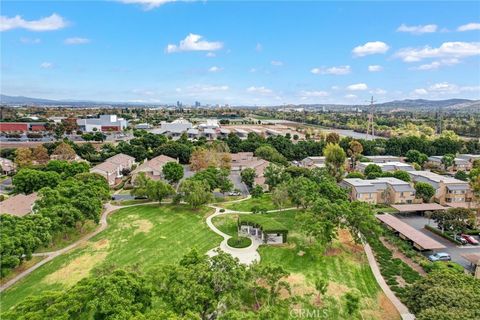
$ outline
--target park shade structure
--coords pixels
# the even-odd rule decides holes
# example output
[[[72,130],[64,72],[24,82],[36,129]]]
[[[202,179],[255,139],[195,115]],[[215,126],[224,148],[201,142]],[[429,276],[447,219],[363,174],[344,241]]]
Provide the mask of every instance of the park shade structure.
[[[392,230],[398,233],[401,238],[409,240],[413,242],[414,247],[420,250],[435,250],[444,249],[445,246],[412,227],[399,219],[389,214],[380,214],[375,216],[379,220]]]
[[[255,228],[261,231],[260,235],[264,243],[270,243],[268,235],[274,235],[282,237],[282,243],[285,243],[287,241],[288,229],[284,225],[273,219],[262,215],[252,214],[247,215],[240,215],[237,222],[239,233],[243,226],[247,226]]]

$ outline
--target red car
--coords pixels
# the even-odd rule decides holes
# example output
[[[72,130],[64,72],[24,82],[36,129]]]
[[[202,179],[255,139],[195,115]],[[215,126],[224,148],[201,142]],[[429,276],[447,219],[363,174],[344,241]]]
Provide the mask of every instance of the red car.
[[[462,234],[461,237],[466,240],[469,244],[476,245],[480,244],[479,243],[479,241],[474,238],[474,237],[470,235]]]

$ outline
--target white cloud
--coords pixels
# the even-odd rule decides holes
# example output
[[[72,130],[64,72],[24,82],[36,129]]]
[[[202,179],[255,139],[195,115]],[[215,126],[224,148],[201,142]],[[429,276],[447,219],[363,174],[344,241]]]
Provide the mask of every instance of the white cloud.
[[[23,29],[40,32],[45,31],[49,31],[61,29],[67,26],[67,22],[64,18],[54,12],[53,14],[47,17],[42,18],[38,20],[30,20],[30,21],[23,19],[20,15],[10,18],[6,16],[0,16],[0,31],[6,31],[16,29]]]
[[[187,88],[187,91],[191,93],[213,92],[220,92],[229,90],[229,86],[225,85],[194,85],[196,86],[191,86]],[[180,89],[181,90],[182,89],[178,88],[176,89]]]
[[[369,65],[368,67],[368,71],[371,72],[379,72],[383,70],[383,67],[379,65]]]
[[[41,41],[41,39],[37,38],[30,38],[22,37],[21,39],[20,37],[20,42],[26,44],[39,44]]]
[[[75,45],[86,44],[90,42],[90,39],[86,38],[77,37],[73,37],[71,38],[67,38],[64,40],[64,44],[71,45]]]
[[[358,84],[353,84],[348,86],[347,89],[351,91],[360,91],[367,90],[368,88],[367,84],[363,83],[356,83]]]
[[[406,32],[414,34],[433,33],[437,31],[438,27],[437,25],[433,24],[424,25],[412,26],[408,26],[404,24],[403,24],[398,27],[396,31],[399,32]]]
[[[417,67],[410,68],[413,70],[434,70],[439,68],[443,66],[449,66],[454,65],[460,63],[460,60],[456,58],[453,58],[449,59],[442,59],[438,61],[434,61],[428,64],[423,64]]]
[[[246,89],[246,91],[250,93],[263,94],[271,94],[273,92],[272,90],[267,88],[263,86],[259,87],[252,86]]]
[[[311,91],[305,90],[300,92],[300,95],[306,97],[324,97],[329,96],[329,93],[325,91]]]
[[[271,63],[271,65],[276,66],[283,66],[283,62],[281,61],[276,60],[272,60]]]
[[[209,52],[206,54],[206,58],[207,57],[213,58],[211,57],[216,57],[216,54],[213,52]]]
[[[142,6],[145,10],[151,10],[155,8],[159,7],[167,3],[183,1],[181,2],[191,2],[196,0],[145,0],[118,0],[121,2],[127,4],[138,4]]]
[[[357,99],[357,96],[353,94],[348,94],[344,96],[345,98],[350,99]]]
[[[263,47],[261,43],[257,43],[255,47],[255,49],[257,52],[261,52],[263,49]]]
[[[418,89],[413,90],[412,94],[413,93],[415,95],[424,95],[428,94],[428,91],[426,89],[420,88]]]
[[[480,23],[467,23],[469,24],[462,25],[457,28],[457,31],[463,32],[466,31],[480,30]]]
[[[460,58],[469,56],[480,55],[480,42],[444,42],[441,46],[437,48],[433,48],[428,46],[421,48],[403,48],[396,52],[395,56],[401,59],[406,62],[416,62],[426,58],[437,58],[441,57],[450,58]]]
[[[373,42],[368,42],[363,45],[355,47],[352,51],[352,52],[355,56],[360,57],[373,54],[382,54],[386,53],[389,49],[390,48],[386,43],[379,41],[375,41]]]
[[[250,68],[249,72],[252,73],[258,72],[257,71],[257,69],[255,68]]]
[[[180,41],[179,45],[172,44],[168,44],[166,51],[167,53],[171,53],[189,51],[214,51],[223,48],[223,42],[210,42],[201,40],[203,36],[190,33],[185,39]]]
[[[40,64],[40,67],[44,69],[49,69],[53,68],[54,64],[53,66],[53,63],[49,62],[44,62]]]
[[[443,93],[448,92],[454,92],[458,91],[458,86],[454,84],[451,84],[447,82],[441,82],[443,83],[438,83],[431,85],[428,89],[428,91],[439,92]]]
[[[310,72],[314,74],[321,74],[340,75],[345,75],[350,73],[352,68],[348,65],[343,65],[345,66],[337,66],[321,68],[312,68]]]
[[[372,94],[379,95],[383,95],[387,94],[387,91],[383,89],[379,88],[369,91]]]
[[[216,73],[214,72],[219,72],[223,70],[223,68],[215,66],[213,66],[209,68],[208,71],[211,72]]]

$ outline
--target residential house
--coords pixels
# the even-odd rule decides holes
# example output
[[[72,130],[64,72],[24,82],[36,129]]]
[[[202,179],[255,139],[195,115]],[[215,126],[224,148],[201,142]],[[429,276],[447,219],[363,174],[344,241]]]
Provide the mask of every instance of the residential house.
[[[166,163],[171,162],[179,162],[175,159],[164,155],[160,155],[150,160],[146,160],[135,169],[131,172],[132,177],[132,181],[136,181],[135,180],[142,171],[147,177],[154,180],[158,180],[163,178],[163,167]]]
[[[322,156],[310,156],[300,161],[300,166],[308,168],[314,168],[316,167],[321,168],[325,167],[325,161],[326,157]]]
[[[13,161],[9,160],[10,159],[2,158],[0,157],[1,174],[10,174],[14,172],[16,168],[16,167]]]
[[[112,186],[117,184],[123,176],[124,169],[131,170],[135,162],[135,158],[124,154],[118,154],[114,156],[107,159],[102,163],[97,165],[90,169],[90,173],[97,173],[105,177],[111,187]]]
[[[22,194],[18,194],[7,199],[0,203],[0,214],[9,214],[14,215],[20,217],[24,216],[31,212],[35,202],[38,198],[37,193],[33,193],[26,195]]]
[[[414,202],[415,198],[415,190],[410,183],[404,181],[396,178],[387,177],[370,180],[366,180],[354,178],[350,179],[344,179],[340,184],[340,186],[349,190],[349,196],[352,201],[356,200],[374,204],[409,204]]]
[[[241,152],[239,153],[235,153],[231,154],[231,171],[238,171],[240,172],[246,168],[250,168],[254,169],[256,173],[255,184],[262,185],[260,186],[265,187],[265,182],[264,171],[267,166],[271,163],[267,161],[254,156],[252,152]]]
[[[436,191],[434,197],[434,201],[442,205],[447,205],[455,203],[458,204],[464,204],[472,201],[472,193],[468,182],[467,182],[450,177],[441,175],[428,171],[409,171],[408,173],[411,177],[412,181],[417,182],[425,182],[434,187]]]
[[[469,163],[471,164],[469,169],[471,170],[474,162],[476,161],[480,161],[480,154],[460,154],[456,157],[458,158],[468,160]]]
[[[161,122],[161,126],[159,130],[154,130],[153,133],[159,134],[163,134],[168,135],[174,138],[179,138],[182,134],[187,132],[188,130],[193,128],[193,124],[188,121],[182,118],[174,120],[170,123],[166,122]]]

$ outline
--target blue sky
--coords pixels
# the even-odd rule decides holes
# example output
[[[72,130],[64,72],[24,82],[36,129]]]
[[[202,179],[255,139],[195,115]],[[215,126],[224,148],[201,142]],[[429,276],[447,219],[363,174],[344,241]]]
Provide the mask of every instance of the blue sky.
[[[287,103],[363,103],[373,94],[378,101],[411,98],[440,99],[456,97],[480,99],[480,2],[374,2],[212,1],[113,0],[109,1],[2,1],[1,36],[1,92],[5,94],[57,99],[80,99],[164,103],[200,101],[204,103],[239,105],[277,105]]]

